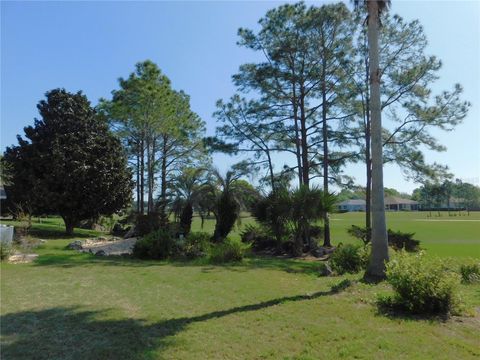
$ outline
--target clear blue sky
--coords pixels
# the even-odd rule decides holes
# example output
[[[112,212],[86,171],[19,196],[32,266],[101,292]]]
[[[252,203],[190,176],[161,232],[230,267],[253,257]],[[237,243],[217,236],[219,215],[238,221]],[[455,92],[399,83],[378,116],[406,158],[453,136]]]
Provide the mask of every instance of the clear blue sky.
[[[283,3],[271,1],[253,2],[14,2],[1,1],[1,149],[16,142],[16,134],[23,134],[23,127],[32,123],[37,114],[36,104],[49,89],[63,87],[70,91],[83,90],[95,106],[99,97],[109,97],[111,91],[117,87],[117,79],[133,71],[135,62],[152,59],[172,81],[174,88],[183,90],[190,94],[193,109],[206,121],[208,134],[213,134],[215,123],[211,116],[216,99],[229,97],[234,91],[230,78],[241,64],[255,59],[256,55],[236,45],[238,27],[256,28],[258,19],[269,9]],[[458,178],[480,185],[480,1],[397,1],[393,0],[391,11],[409,19],[418,18],[424,26],[429,42],[428,52],[441,58],[444,65],[434,91],[449,90],[454,83],[461,83],[465,89],[464,98],[474,105],[464,123],[451,133],[435,133],[448,148],[446,153],[427,153],[427,159],[448,165]],[[409,192],[418,185],[404,181],[396,168],[389,166],[385,168],[385,185]],[[353,166],[346,171],[363,183],[363,167]],[[217,157],[218,167],[222,168],[232,161],[224,157]]]

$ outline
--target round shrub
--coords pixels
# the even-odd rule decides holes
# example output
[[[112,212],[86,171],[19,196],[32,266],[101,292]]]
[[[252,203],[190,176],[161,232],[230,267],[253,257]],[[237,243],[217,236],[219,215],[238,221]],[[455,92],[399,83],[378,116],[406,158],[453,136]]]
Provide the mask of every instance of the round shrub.
[[[350,244],[346,244],[344,245],[340,245],[332,254],[329,260],[332,270],[339,274],[350,273],[356,273],[366,268],[368,260],[368,252],[366,247]]]
[[[449,267],[444,261],[432,259],[425,259],[423,251],[416,255],[409,255],[402,251],[396,258],[387,263],[386,268],[387,282],[392,286],[395,293],[393,298],[387,299],[383,299],[383,304],[387,303],[391,306],[397,307],[416,314],[447,314],[453,311],[458,304],[457,293],[456,293],[459,282],[459,275],[449,269]]]
[[[141,239],[137,241],[133,249],[133,256],[143,259],[165,259],[173,255],[175,250],[175,241],[170,232],[163,230],[158,230],[150,233]]]
[[[216,245],[211,248],[210,257],[210,261],[214,263],[221,263],[237,261],[241,261],[244,257],[247,251],[248,251],[252,245],[243,243],[237,239],[226,238],[222,243]]]
[[[180,251],[181,255],[189,259],[199,258],[205,256],[209,253],[211,244],[210,242],[211,238],[210,234],[203,232],[191,232],[183,241],[180,247]]]

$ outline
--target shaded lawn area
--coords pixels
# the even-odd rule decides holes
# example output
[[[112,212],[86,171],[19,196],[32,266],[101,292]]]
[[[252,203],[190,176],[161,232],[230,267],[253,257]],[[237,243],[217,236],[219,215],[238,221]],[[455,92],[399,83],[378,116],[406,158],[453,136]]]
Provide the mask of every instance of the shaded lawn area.
[[[373,302],[377,294],[390,292],[387,284],[369,285],[360,282],[360,274],[326,278],[317,277],[319,263],[286,259],[248,258],[243,263],[212,266],[203,261],[186,262],[146,261],[113,257],[97,257],[64,249],[71,240],[63,237],[53,238],[36,250],[40,256],[36,262],[29,264],[1,264],[1,323],[2,359],[305,359],[370,358],[389,359],[472,359],[480,357],[478,344],[480,285],[461,286],[463,297],[475,316],[449,319],[421,319],[410,317],[390,317],[378,314]],[[332,220],[337,239],[354,220],[361,224],[362,214],[337,214],[342,220]],[[51,223],[34,224],[34,230],[41,236],[63,231],[54,218]],[[430,243],[448,245],[449,254],[457,254],[455,240],[450,241],[440,231]],[[419,234],[427,222],[414,222],[402,213],[405,218],[397,218],[399,226],[420,223]],[[475,241],[475,235],[465,232],[462,224],[455,232],[457,236]],[[82,229],[75,237],[94,236],[99,234]],[[429,233],[435,233],[430,224]]]

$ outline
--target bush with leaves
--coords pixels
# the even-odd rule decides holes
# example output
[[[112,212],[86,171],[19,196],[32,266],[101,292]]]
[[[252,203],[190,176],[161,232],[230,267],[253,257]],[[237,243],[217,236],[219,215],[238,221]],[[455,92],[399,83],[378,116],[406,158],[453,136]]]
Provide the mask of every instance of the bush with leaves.
[[[279,244],[269,229],[261,225],[258,226],[247,224],[241,234],[241,238],[243,243],[251,244],[253,250],[260,250],[273,249],[277,248]]]
[[[388,241],[389,245],[396,251],[404,249],[409,252],[416,252],[420,250],[419,245],[421,241],[413,239],[414,233],[409,233],[388,229]],[[362,241],[366,245],[370,243],[371,234],[371,230],[364,227],[360,227],[353,224],[347,231],[350,235]]]
[[[0,260],[7,260],[9,257],[13,252],[13,247],[11,243],[7,243],[2,241],[0,241]]]
[[[158,213],[150,213],[148,214],[141,214],[137,215],[135,225],[135,234],[138,236],[144,236],[160,229],[161,225],[160,217]]]
[[[190,232],[187,237],[183,239],[180,243],[180,255],[189,259],[192,259],[207,256],[210,250],[211,244],[211,236],[209,233],[201,232]]]
[[[390,229],[388,231],[388,243],[393,249],[398,251],[403,249],[409,252],[416,252],[420,250],[419,245],[420,241],[413,239],[414,233],[407,233],[399,231],[394,231]]]
[[[462,264],[460,267],[459,271],[462,279],[462,283],[468,284],[471,283],[475,283],[480,282],[480,262],[476,262],[478,263]]]
[[[213,246],[210,251],[210,261],[214,263],[220,263],[240,261],[243,259],[247,252],[251,247],[251,245],[243,243],[241,240],[231,238],[227,238],[221,243]]]
[[[458,274],[451,270],[449,266],[446,262],[439,259],[426,259],[423,252],[411,256],[402,250],[396,257],[386,264],[386,271],[387,281],[393,288],[394,292],[394,296],[380,297],[378,301],[379,306],[406,311],[416,314],[448,314],[456,311],[459,305],[459,301],[457,293],[457,289],[460,282],[460,278]]]
[[[170,232],[165,230],[160,229],[156,231],[152,232],[136,242],[133,251],[133,256],[142,259],[164,259],[168,258],[176,253],[176,242],[174,238]]]
[[[331,267],[335,272],[339,274],[350,273],[357,273],[362,270],[366,268],[368,262],[368,258],[369,254],[368,247],[363,247],[358,245],[348,244],[340,244],[330,257],[329,262]]]

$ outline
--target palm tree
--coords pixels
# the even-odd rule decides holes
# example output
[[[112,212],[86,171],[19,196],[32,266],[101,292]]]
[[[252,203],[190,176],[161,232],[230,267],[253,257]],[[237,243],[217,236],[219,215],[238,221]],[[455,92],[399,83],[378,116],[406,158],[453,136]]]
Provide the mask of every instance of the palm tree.
[[[333,194],[326,193],[317,187],[309,188],[306,186],[302,186],[291,192],[290,197],[291,201],[290,208],[291,219],[297,224],[297,229],[295,239],[295,249],[296,255],[301,255],[303,244],[306,242],[310,251],[314,250],[314,244],[310,235],[310,225],[321,219],[325,219],[323,214],[332,212],[336,198]],[[324,221],[324,226],[328,225]]]
[[[213,242],[222,242],[228,235],[239,218],[241,209],[243,207],[245,187],[241,186],[237,186],[237,182],[244,173],[234,167],[232,170],[227,171],[226,175],[222,176],[218,170],[213,170],[212,172],[216,179],[216,183],[211,186],[212,192],[215,196],[215,200],[213,210],[214,215],[216,219],[216,223],[213,238]]]
[[[372,253],[365,277],[373,280],[385,278],[385,262],[388,261],[388,243],[385,214],[383,176],[383,167],[381,109],[380,88],[380,81],[381,73],[379,65],[379,47],[378,43],[380,23],[380,15],[387,10],[390,4],[390,0],[364,0],[363,2],[367,9],[368,15],[367,19],[369,52],[370,78],[370,103],[371,125],[371,149],[372,183],[371,201],[372,221]],[[355,0],[355,5],[358,6],[360,1]]]
[[[177,197],[173,204],[179,204],[182,210],[178,209],[180,224],[180,231],[186,236],[190,231],[192,222],[194,206],[198,197],[202,191],[202,179],[206,169],[198,168],[186,168],[175,180],[175,189],[177,193]]]

